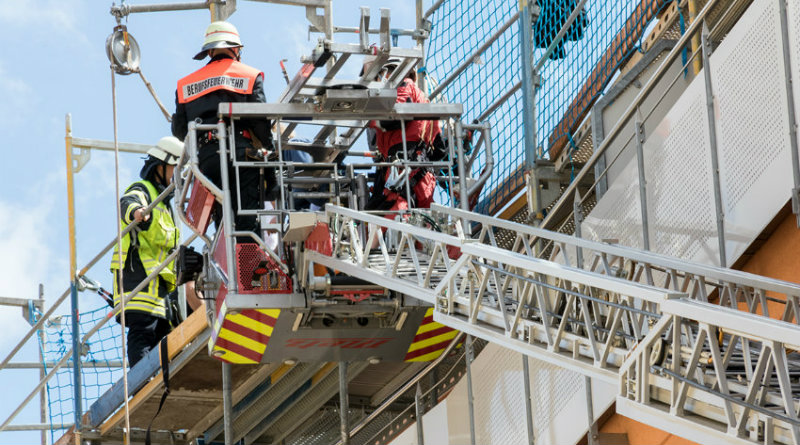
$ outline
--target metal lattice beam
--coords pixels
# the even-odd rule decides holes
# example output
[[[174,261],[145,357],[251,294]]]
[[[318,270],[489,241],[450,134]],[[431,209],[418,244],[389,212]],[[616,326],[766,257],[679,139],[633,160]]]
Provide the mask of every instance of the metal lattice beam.
[[[434,205],[435,213],[447,215],[456,231],[455,236],[365,213],[329,205],[326,209],[335,240],[331,256],[307,251],[306,261],[316,262],[436,305],[434,320],[524,354],[620,385],[620,399],[625,410],[641,404],[643,414],[630,416],[646,421],[656,408],[663,410],[666,423],[681,425],[690,437],[718,437],[751,443],[768,437],[778,443],[799,443],[798,386],[791,383],[800,375],[800,328],[798,322],[798,285],[731,270],[689,263],[644,251],[585,240],[472,213]],[[512,251],[497,247],[495,233],[500,230],[512,231],[515,237]],[[458,228],[474,229],[475,238],[467,238]],[[782,304],[783,309],[769,317],[775,303]]]

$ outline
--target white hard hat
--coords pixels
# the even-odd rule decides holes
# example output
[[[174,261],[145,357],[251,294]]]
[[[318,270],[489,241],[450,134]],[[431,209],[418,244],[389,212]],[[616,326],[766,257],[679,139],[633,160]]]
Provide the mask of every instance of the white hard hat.
[[[159,140],[156,146],[148,150],[147,154],[170,165],[177,165],[178,161],[183,153],[184,149],[184,143],[172,135],[167,137],[164,137]]]
[[[399,58],[391,57],[393,58],[390,58],[384,63],[382,68],[385,69],[395,69],[400,65],[401,61]]]
[[[228,22],[224,21],[216,21],[209,24],[206,30],[204,43],[200,52],[193,57],[197,60],[203,60],[209,49],[243,47],[238,31],[235,26]]]

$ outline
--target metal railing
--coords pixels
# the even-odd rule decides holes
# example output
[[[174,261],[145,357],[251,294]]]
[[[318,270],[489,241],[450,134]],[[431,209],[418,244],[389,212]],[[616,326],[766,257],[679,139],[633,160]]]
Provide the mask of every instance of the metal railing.
[[[109,320],[113,319],[120,311],[121,305],[128,302],[133,298],[153,280],[158,278],[160,272],[176,258],[178,254],[177,248],[138,285],[129,293],[123,296],[120,305],[114,307],[107,316],[94,326],[79,339],[78,345],[85,345]],[[74,372],[80,372],[80,364],[70,360],[73,350],[69,349],[60,360],[53,364],[35,387],[0,426],[0,432],[8,430],[15,427],[10,424],[19,414],[56,374],[63,367],[70,363],[74,368]],[[13,348],[0,364],[0,371],[12,368],[11,360],[37,331],[41,330],[44,324],[55,312],[71,293],[71,289],[67,289],[39,319]],[[91,260],[77,273],[76,281],[82,277],[105,255],[117,244],[116,238],[111,241]],[[174,185],[169,185],[144,211],[148,213],[171,194],[174,190]],[[122,236],[126,235],[138,226],[138,222],[134,222],[122,229]],[[193,234],[180,245],[187,246],[193,242],[198,236]]]
[[[717,0],[709,0],[675,45],[663,59],[650,78],[641,88],[639,92],[595,150],[582,168],[566,188],[541,223],[540,227],[556,231],[564,222],[574,216],[572,209],[581,207],[589,195],[585,191],[581,199],[577,189],[588,181],[593,173],[595,166],[600,163],[612,143],[619,142],[618,138],[625,137],[623,130],[629,126],[631,121],[636,119],[636,131],[627,136],[629,141],[634,139],[641,135],[641,121],[646,120],[655,109],[655,106],[641,118],[640,108],[645,100],[653,94],[654,90],[675,60],[682,54],[694,35],[701,32],[706,18],[711,10],[715,7]],[[614,162],[620,157],[621,151],[608,163],[601,172],[595,174],[589,190],[594,190],[605,178]],[[660,102],[674,83],[684,74],[682,68],[680,76],[676,76],[662,94]],[[684,64],[684,69],[690,65],[700,50],[691,54],[690,60]],[[644,231],[649,230],[645,223]]]

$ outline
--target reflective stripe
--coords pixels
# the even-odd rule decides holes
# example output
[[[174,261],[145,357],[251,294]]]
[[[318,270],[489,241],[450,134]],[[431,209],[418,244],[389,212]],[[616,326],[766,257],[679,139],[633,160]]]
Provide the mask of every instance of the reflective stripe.
[[[180,233],[166,204],[162,201],[156,205],[150,215],[150,223],[147,230],[140,230],[129,233],[122,239],[122,247],[121,251],[115,246],[110,267],[113,272],[125,264],[130,247],[132,235],[137,237],[138,247],[136,252],[147,275],[152,274],[161,264],[171,251],[177,247],[180,239]],[[159,295],[159,279],[153,280],[126,305],[126,309],[141,311],[162,317],[166,315],[166,304],[164,300],[165,295]],[[167,292],[175,289],[176,274],[174,269],[175,265],[174,261],[162,268],[158,276],[165,282]],[[153,184],[148,181],[138,181],[132,185],[140,184],[146,188],[149,195],[149,202],[155,201],[159,194]],[[134,196],[146,206],[148,202],[148,195],[139,190],[129,188],[126,196]],[[114,305],[119,304],[119,291],[115,278],[114,289]],[[120,223],[123,228],[126,224],[123,219]],[[130,205],[128,210],[136,206]],[[128,211],[126,217],[131,216]]]
[[[164,203],[160,201],[151,212],[150,224],[146,230],[136,232],[139,247],[138,254],[143,265],[148,275],[158,267],[169,254],[171,250],[178,246],[180,236],[179,231],[170,212]],[[160,275],[168,283],[168,290],[174,290],[176,278],[174,268],[174,261],[161,270]],[[154,186],[148,181],[139,181],[133,184],[142,184],[148,191],[151,203],[158,197],[158,193]],[[123,238],[121,258],[123,265],[126,259],[131,240],[130,233]],[[111,267],[112,270],[119,269],[120,256],[115,246]],[[133,190],[129,189],[128,194],[142,194],[141,191]],[[121,220],[121,226],[127,225]]]
[[[132,300],[132,301],[136,300],[137,301],[143,302],[155,305],[161,305],[164,299],[162,297],[156,296],[151,296],[147,295],[137,294]]]
[[[123,195],[123,197],[130,196],[135,196],[138,201],[139,201],[140,205],[145,206],[147,205],[147,197],[145,193],[140,190],[136,189],[132,189]]]
[[[123,218],[126,221],[130,221],[131,223],[134,219],[132,215],[135,211],[139,209],[141,207],[136,207],[132,205],[126,209],[126,212]]]
[[[145,312],[157,316],[166,317],[166,300],[158,295],[158,279],[149,282],[147,287],[138,293],[125,304],[125,311],[134,310]],[[115,274],[114,285],[114,306],[120,305],[120,294],[117,283],[118,281]],[[125,294],[130,296],[130,293]]]
[[[150,305],[135,303],[127,303],[126,306],[126,312],[133,311],[145,312],[145,313],[163,318],[166,318],[166,309],[163,307],[154,307]]]

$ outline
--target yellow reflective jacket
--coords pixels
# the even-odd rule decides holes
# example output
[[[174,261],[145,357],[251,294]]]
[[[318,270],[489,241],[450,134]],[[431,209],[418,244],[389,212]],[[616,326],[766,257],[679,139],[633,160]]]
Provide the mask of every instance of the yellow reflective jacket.
[[[114,294],[114,306],[120,303],[119,285],[116,271],[125,265],[129,252],[138,255],[147,275],[151,274],[178,245],[180,238],[179,228],[175,224],[170,208],[162,201],[155,206],[150,215],[149,225],[146,230],[135,229],[122,237],[122,256],[116,246],[112,256],[110,270],[115,273]],[[133,220],[133,211],[150,205],[159,194],[154,185],[150,181],[142,180],[130,185],[121,201],[130,203],[122,209],[121,227],[124,229],[128,222]],[[159,280],[155,279],[126,304],[126,311],[134,310],[147,313],[162,318],[166,317],[166,295],[159,295]],[[159,275],[167,285],[167,290],[171,292],[175,287],[176,277],[175,262],[173,261],[160,271]],[[146,196],[136,185],[143,185],[148,192]]]

